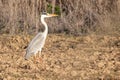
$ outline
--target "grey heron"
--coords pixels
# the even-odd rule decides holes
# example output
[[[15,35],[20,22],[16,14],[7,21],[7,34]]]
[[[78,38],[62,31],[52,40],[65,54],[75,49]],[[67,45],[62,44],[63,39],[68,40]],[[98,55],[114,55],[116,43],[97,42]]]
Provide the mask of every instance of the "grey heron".
[[[43,14],[42,12],[41,19],[41,23],[44,25],[45,29],[43,32],[40,32],[32,39],[27,48],[25,56],[25,60],[27,60],[32,56],[34,56],[35,60],[37,57],[37,53],[40,59],[41,52],[43,47],[45,43],[46,38],[48,33],[48,28],[47,24],[44,19],[47,18],[57,16],[59,16],[55,14],[51,14],[44,12]]]

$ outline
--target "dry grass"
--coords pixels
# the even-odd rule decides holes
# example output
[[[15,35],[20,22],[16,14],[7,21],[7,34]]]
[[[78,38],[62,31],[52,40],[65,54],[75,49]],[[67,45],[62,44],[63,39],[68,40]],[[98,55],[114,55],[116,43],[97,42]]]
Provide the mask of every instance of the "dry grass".
[[[42,52],[43,64],[34,64],[31,57],[31,60],[27,61],[25,61],[23,57],[25,53],[25,49],[24,48],[28,43],[33,36],[30,36],[26,35],[25,37],[18,35],[15,36],[3,35],[0,36],[0,80],[34,80],[32,79],[39,80],[88,80],[119,80],[120,78],[120,36],[103,36],[95,35],[76,37],[67,35],[57,34],[50,34],[47,39],[46,42],[45,46]]]
[[[120,1],[118,0],[73,0],[18,0],[0,0],[0,57],[0,80],[34,80],[32,79],[39,80],[77,80],[120,80],[120,28],[119,24],[120,18]],[[46,21],[49,26],[49,32],[52,33],[56,32],[57,33],[62,33],[64,34],[49,34],[42,52],[43,64],[34,64],[32,58],[28,61],[24,61],[25,49],[27,45],[34,35],[30,36],[24,34],[33,34],[39,30],[43,29],[39,20],[40,14],[43,10],[47,11],[47,6],[53,6],[50,12],[56,12],[55,8],[56,6],[60,8],[60,13],[59,11],[60,16],[56,18],[49,19]],[[65,35],[64,33],[77,35],[77,36]],[[6,33],[11,34],[13,35],[6,35]],[[87,35],[88,36],[78,36],[80,35]],[[16,35],[21,34],[23,35]]]
[[[43,29],[43,26],[41,26],[40,17],[40,15],[43,10],[46,11],[50,8],[46,6],[52,6],[54,7],[47,12],[54,12],[58,11],[60,15],[58,15],[60,16],[47,21],[47,22],[49,26],[49,32],[54,33],[52,32],[62,33],[64,32],[68,34],[81,35],[93,33],[106,34],[109,32],[118,33],[119,35],[120,31],[119,27],[120,23],[119,24],[120,16],[120,1],[118,0],[95,0],[97,1],[91,0],[74,0],[76,1],[70,0],[28,0],[5,0],[6,1],[0,0],[0,10],[1,8],[0,15],[0,33],[8,33],[13,34],[22,33],[34,33],[38,31],[39,29]],[[57,10],[56,10],[53,8],[56,7],[61,8]]]

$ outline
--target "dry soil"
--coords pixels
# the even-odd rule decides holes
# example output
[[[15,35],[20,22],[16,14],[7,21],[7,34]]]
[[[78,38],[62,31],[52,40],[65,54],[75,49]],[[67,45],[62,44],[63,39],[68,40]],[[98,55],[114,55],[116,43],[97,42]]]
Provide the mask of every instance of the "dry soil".
[[[6,35],[0,35],[0,80],[120,80],[120,36],[102,36],[98,35],[82,36],[74,36],[58,34],[49,34],[46,41],[44,48],[43,47],[41,58],[42,56],[42,61],[37,62],[39,63],[34,63],[33,61],[33,57],[31,57],[28,61],[24,60],[24,56],[26,51],[26,48],[28,44],[33,37],[34,36],[24,35],[12,35],[14,36]]]

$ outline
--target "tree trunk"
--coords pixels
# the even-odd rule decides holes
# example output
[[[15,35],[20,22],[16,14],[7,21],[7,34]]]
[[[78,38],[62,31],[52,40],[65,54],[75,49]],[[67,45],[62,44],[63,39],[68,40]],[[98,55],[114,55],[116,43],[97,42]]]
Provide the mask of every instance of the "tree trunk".
[[[56,12],[55,11],[55,6],[56,0],[52,0],[52,13]]]

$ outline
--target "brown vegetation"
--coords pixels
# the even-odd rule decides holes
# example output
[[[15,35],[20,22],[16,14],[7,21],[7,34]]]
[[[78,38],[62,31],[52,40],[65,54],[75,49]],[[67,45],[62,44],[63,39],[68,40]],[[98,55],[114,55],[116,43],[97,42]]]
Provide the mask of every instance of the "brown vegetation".
[[[120,80],[120,21],[120,0],[0,0],[0,80],[57,80]],[[34,65],[32,57],[29,61],[24,60],[24,56],[26,51],[26,48],[28,44],[38,31],[43,31],[44,27],[42,25],[40,21],[40,15],[42,11],[46,11],[50,13],[54,13],[59,14],[59,17],[45,20],[49,26],[49,33],[46,42],[45,46],[42,51],[43,63],[35,64]],[[61,32],[63,34],[57,34]],[[67,34],[73,34],[71,35],[65,35]]]
[[[0,33],[12,33],[10,34],[19,33],[31,33],[38,32],[39,29],[43,28],[43,26],[41,26],[40,17],[40,13],[43,11],[51,12],[56,13],[60,15],[56,20],[56,18],[47,20],[47,21],[49,25],[49,32],[51,33],[55,32],[60,33],[65,33],[79,35],[90,33],[97,33],[101,34],[102,33],[107,34],[111,34],[108,32],[116,33],[120,32],[119,26],[120,12],[120,1],[118,0],[95,0],[97,1],[91,0],[74,0],[76,1],[70,0],[11,0],[0,0]]]

